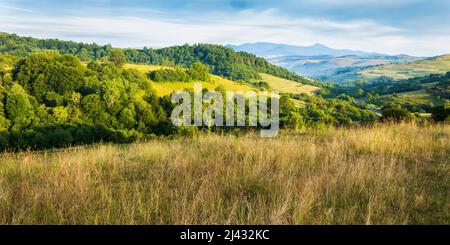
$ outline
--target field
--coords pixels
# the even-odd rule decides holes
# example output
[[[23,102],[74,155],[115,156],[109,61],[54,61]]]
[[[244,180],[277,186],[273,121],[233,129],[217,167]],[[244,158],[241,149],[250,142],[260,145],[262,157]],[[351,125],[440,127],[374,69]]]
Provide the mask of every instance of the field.
[[[407,63],[393,64],[384,65],[370,68],[364,70],[359,73],[369,79],[376,78],[382,76],[386,76],[398,80],[424,76],[431,74],[445,73],[450,71],[450,55],[444,55],[442,56],[434,57],[412,62]]]
[[[379,125],[372,128],[326,129],[318,131],[289,132],[283,131],[278,138],[262,138],[252,133],[240,136],[205,134],[187,138],[163,139],[126,145],[103,144],[50,151],[38,152],[3,153],[0,157],[0,223],[7,224],[450,224],[450,126],[438,126],[423,127],[406,125]]]
[[[304,85],[300,83],[281,78],[267,74],[261,72],[262,81],[267,81],[272,91],[277,91],[281,93],[288,93],[299,94],[304,93],[312,95],[321,88],[309,85]],[[211,75],[213,81],[209,82],[202,82],[202,87],[212,90],[219,86],[223,86],[228,91],[239,92],[257,91],[258,89],[250,84],[244,83],[240,83],[215,75]],[[184,82],[153,82],[152,85],[158,95],[161,96],[168,95],[175,91],[193,88],[193,82],[188,83]],[[171,69],[169,67],[160,66],[156,65],[133,64],[126,64],[124,68],[133,68],[145,73],[163,68]]]
[[[247,84],[234,82],[234,81],[214,75],[211,75],[213,81],[209,82],[198,82],[202,83],[202,87],[209,90],[213,90],[219,86],[223,86],[228,91],[232,91],[234,92],[241,91],[239,92],[257,91],[257,89]],[[186,89],[193,89],[194,82],[152,82],[153,87],[159,96],[170,95],[172,92],[179,91]],[[128,68],[133,68],[145,73],[163,68],[169,68],[171,67],[166,67],[154,65],[134,64],[127,64],[123,67]]]
[[[412,104],[428,104],[433,103],[434,105],[438,105],[442,103],[434,96],[428,93],[424,90],[416,90],[418,91],[414,91],[399,93],[397,97],[403,100]]]
[[[260,73],[262,80],[268,82],[271,89],[271,90],[280,92],[281,93],[285,93],[300,94],[304,93],[310,95],[314,95],[320,88],[314,86],[308,85],[304,85],[300,83],[293,81],[281,78],[267,74],[263,73]]]
[[[240,92],[257,91],[257,89],[250,86],[250,85],[238,83],[215,75],[211,75],[212,77],[212,82],[197,82],[201,83],[203,88],[207,88],[209,90],[213,90],[219,86],[223,86],[227,91]],[[160,96],[168,95],[176,91],[180,91],[186,89],[193,89],[194,82],[152,82],[153,87],[156,91],[156,93]]]
[[[124,65],[124,68],[129,69],[136,69],[144,73],[149,73],[147,72],[158,70],[162,68],[166,69],[170,69],[170,67],[162,66],[158,65],[140,64],[132,64],[128,63]]]
[[[396,102],[396,103],[404,105],[405,104],[416,106],[430,105],[437,106],[441,105],[443,104],[443,100],[436,96],[428,92],[424,89],[420,90],[418,90],[399,93],[394,96],[394,94],[390,94],[382,96],[381,95],[381,99],[385,99],[388,98],[391,100]]]

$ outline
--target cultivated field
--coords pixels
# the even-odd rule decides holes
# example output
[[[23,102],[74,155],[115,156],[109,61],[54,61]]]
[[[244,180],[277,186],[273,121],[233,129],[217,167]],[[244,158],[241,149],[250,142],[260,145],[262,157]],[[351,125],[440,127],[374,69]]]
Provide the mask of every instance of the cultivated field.
[[[282,132],[278,138],[263,138],[251,133],[239,136],[201,135],[186,138],[164,139],[126,145],[100,145],[77,147],[54,151],[36,152],[5,153],[0,156],[0,223],[7,224],[450,224],[450,126],[421,127],[413,125],[387,125],[370,128],[309,130],[301,132]]]

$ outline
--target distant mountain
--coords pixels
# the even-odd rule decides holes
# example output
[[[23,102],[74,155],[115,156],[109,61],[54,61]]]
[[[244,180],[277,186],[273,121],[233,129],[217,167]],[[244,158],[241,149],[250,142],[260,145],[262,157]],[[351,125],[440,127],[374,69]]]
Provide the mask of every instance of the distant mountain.
[[[309,46],[297,46],[293,45],[281,44],[262,42],[256,43],[247,43],[239,45],[227,45],[227,46],[236,50],[237,51],[243,51],[255,54],[255,55],[267,58],[285,56],[332,56],[336,57],[343,56],[348,56],[348,55],[365,57],[366,56],[385,56],[387,55],[376,53],[372,53],[361,51],[356,50],[338,49],[334,49],[327,46],[319,43]]]
[[[353,81],[359,78],[365,79],[369,81],[392,80],[400,80],[427,76],[431,74],[442,74],[450,72],[450,54],[405,62],[397,62],[381,65],[362,67],[353,67],[351,68],[338,70],[335,74],[327,75],[326,80],[338,82],[346,82]],[[321,79],[321,80],[325,80],[325,77]]]
[[[272,63],[285,68],[302,75],[320,80],[329,80],[337,82],[341,80],[329,79],[332,77],[339,77],[335,75],[359,70],[380,65],[401,63],[413,61],[419,59],[414,57],[406,56],[366,56],[364,57],[352,55],[335,57],[331,56],[286,56],[267,58],[268,61]]]
[[[356,50],[338,49],[334,49],[319,43],[309,46],[298,46],[282,44],[268,43],[249,43],[238,45],[227,45],[237,51],[242,51],[251,53],[265,58],[271,63],[288,69],[298,74],[320,80],[328,81],[341,82],[342,78],[349,78],[353,79],[356,76],[340,76],[341,73],[353,72],[370,67],[389,64],[394,64],[415,61],[422,58],[405,55],[395,55],[395,56],[378,53],[374,53]]]

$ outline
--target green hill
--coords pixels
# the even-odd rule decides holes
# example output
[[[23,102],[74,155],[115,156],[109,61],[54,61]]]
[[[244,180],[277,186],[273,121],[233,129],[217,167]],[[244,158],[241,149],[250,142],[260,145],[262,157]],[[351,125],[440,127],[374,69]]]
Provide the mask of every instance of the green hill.
[[[316,91],[317,92],[321,89],[319,87],[306,84],[300,84],[297,82],[274,76],[269,74],[261,73],[260,75],[263,79],[259,81],[266,81],[268,84],[271,90],[280,92],[281,93],[299,94],[303,94],[314,95]]]
[[[380,108],[385,108],[402,107],[407,109],[412,112],[432,112],[434,107],[444,105],[450,98],[450,72],[443,74],[431,74],[426,76],[394,81],[388,79],[370,83],[355,83],[350,86],[337,86],[336,89],[335,94],[347,94],[360,98],[365,97],[367,98],[366,102],[376,105]]]
[[[246,83],[240,83],[215,75],[211,75],[211,82],[202,82],[202,87],[209,90],[213,90],[220,86],[224,87],[227,91],[231,91],[236,92],[238,91],[243,92],[252,91],[256,91],[259,89]],[[174,92],[186,89],[192,89],[195,81],[189,82],[152,82],[152,86],[155,91],[157,95],[161,96],[168,95]],[[136,69],[144,73],[146,73],[161,69],[169,69],[172,67],[154,65],[136,64],[126,64],[123,68]],[[307,86],[300,83],[286,80],[289,82],[295,83],[301,86]]]
[[[248,81],[252,79],[261,79],[259,73],[265,73],[305,84],[319,85],[317,82],[303,77],[287,70],[269,63],[265,59],[257,57],[255,55],[243,52],[237,52],[232,49],[220,45],[208,44],[203,44],[175,46],[157,49],[146,48],[140,49],[124,49],[124,54],[130,63],[160,65],[169,64],[187,66],[199,61],[211,67],[212,74],[222,76],[235,81]],[[24,57],[31,53],[44,50],[57,50],[62,54],[71,54],[75,55],[83,61],[101,60],[107,57],[113,48],[111,45],[104,45],[80,43],[55,39],[38,39],[30,37],[21,37],[14,34],[0,33],[0,53],[6,53],[21,57]]]
[[[431,74],[442,74],[450,71],[450,54],[446,55],[438,56],[417,61],[405,63],[394,64],[390,64],[373,67],[365,69],[359,72],[359,74],[368,79],[372,79],[377,78],[384,76],[392,78],[396,80],[406,79],[416,77],[420,77],[425,76]]]
[[[365,79],[369,81],[401,80],[419,77],[423,77],[432,74],[443,74],[450,71],[450,54],[443,55],[410,62],[390,64],[366,67],[356,67],[344,70],[333,75],[327,76],[325,80],[329,81],[333,81],[337,83],[351,82],[360,79]]]

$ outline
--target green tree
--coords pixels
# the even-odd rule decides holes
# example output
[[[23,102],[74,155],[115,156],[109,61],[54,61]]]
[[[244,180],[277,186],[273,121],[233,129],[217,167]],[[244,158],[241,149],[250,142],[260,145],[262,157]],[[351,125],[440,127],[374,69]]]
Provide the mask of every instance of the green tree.
[[[82,48],[77,56],[78,56],[81,61],[89,61],[91,60],[88,50],[86,48]]]
[[[13,84],[10,91],[8,92],[6,100],[6,112],[8,117],[12,122],[14,124],[26,126],[31,122],[33,115],[33,109],[29,99],[29,96],[23,88],[18,84]]]
[[[111,61],[115,66],[120,68],[121,67],[127,62],[127,60],[125,56],[123,51],[119,49],[112,49],[109,53],[109,61]]]
[[[69,114],[68,109],[62,106],[57,106],[52,109],[54,119],[56,123],[61,124],[68,122]]]
[[[444,105],[433,108],[432,119],[438,122],[443,121],[450,121],[450,103],[448,100]]]
[[[386,109],[382,111],[382,116],[381,120],[387,122],[410,122],[414,120],[415,119],[414,115],[407,110],[402,108],[389,108],[391,109]]]
[[[206,65],[200,62],[195,62],[189,67],[188,71],[189,77],[190,75],[191,80],[200,81],[210,81],[210,73],[209,75],[210,68]]]

